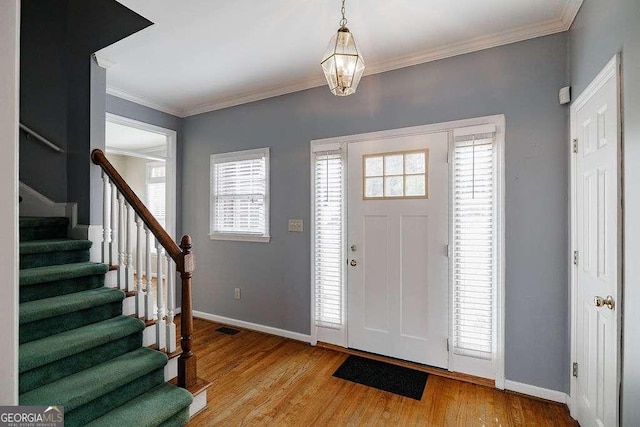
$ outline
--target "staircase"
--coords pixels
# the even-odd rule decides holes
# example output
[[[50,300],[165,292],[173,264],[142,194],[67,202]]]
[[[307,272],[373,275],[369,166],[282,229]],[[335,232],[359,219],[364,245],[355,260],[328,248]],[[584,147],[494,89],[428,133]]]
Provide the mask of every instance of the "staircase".
[[[64,406],[65,425],[118,426],[174,426],[187,424],[189,417],[189,406],[194,398],[188,391],[165,382],[164,369],[168,359],[166,354],[142,346],[145,323],[137,318],[123,315],[124,291],[105,287],[105,276],[109,269],[108,265],[89,262],[89,251],[92,241],[67,239],[68,219],[23,217],[20,221],[19,400],[20,405],[43,406]]]

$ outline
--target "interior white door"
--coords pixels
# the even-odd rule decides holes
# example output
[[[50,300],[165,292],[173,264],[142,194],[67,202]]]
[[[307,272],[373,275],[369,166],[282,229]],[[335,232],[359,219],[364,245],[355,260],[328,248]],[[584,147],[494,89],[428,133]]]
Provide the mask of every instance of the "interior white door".
[[[444,368],[448,365],[447,339],[448,335],[448,265],[447,248],[449,235],[448,216],[448,132],[443,132],[348,144],[348,345],[352,348]],[[421,158],[419,152],[423,152],[425,165],[420,166],[416,160]],[[427,197],[417,197],[423,185]],[[426,177],[417,173],[422,169]]]
[[[582,427],[599,426],[617,426],[618,398],[618,319],[617,313],[619,270],[620,224],[619,123],[617,81],[614,75],[581,107],[573,113],[574,131],[578,141],[578,150],[575,161],[575,196],[577,260],[576,275],[576,350],[577,374],[576,389],[577,419]]]

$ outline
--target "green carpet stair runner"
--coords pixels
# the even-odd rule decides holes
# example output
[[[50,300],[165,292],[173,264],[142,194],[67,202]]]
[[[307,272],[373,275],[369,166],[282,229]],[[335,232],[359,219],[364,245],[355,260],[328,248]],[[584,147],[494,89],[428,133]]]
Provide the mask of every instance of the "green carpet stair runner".
[[[138,319],[122,315],[122,302],[126,296],[121,290],[104,287],[105,274],[109,271],[106,265],[89,262],[90,241],[67,239],[68,218],[29,218],[21,217],[20,222],[20,261],[19,400],[21,405],[65,406],[65,426],[91,425],[96,426],[181,426],[189,421],[189,406],[193,399],[190,393],[164,381],[164,368],[167,363],[167,355],[142,346],[142,336],[145,324]]]

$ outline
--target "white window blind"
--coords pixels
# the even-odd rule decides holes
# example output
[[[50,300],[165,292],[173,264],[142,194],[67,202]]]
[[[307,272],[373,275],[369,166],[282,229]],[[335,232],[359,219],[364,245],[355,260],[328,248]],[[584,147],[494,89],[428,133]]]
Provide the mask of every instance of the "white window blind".
[[[496,273],[496,249],[495,241],[496,229],[495,158],[496,154],[495,141],[495,131],[481,128],[471,132],[454,132],[454,159],[453,232],[454,354],[490,360],[493,356],[494,300]]]
[[[149,162],[147,164],[145,204],[151,213],[163,227],[165,227],[166,213],[166,168],[164,162]]]
[[[268,164],[268,148],[243,152],[215,155],[211,157],[211,220],[210,229],[212,237],[228,235],[251,236],[268,236],[268,180],[267,176]]]
[[[343,255],[343,232],[342,228],[343,210],[343,199],[342,195],[343,179],[342,153],[338,151],[319,152],[315,154],[315,194],[314,241],[315,303],[316,311],[315,315],[316,325],[331,328],[341,328],[343,321],[342,305]]]

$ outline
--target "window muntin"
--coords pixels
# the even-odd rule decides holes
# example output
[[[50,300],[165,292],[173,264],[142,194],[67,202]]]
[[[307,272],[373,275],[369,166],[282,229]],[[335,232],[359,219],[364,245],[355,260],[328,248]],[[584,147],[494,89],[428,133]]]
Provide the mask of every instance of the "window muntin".
[[[363,156],[363,200],[369,200],[407,198],[428,198],[428,170],[429,150],[412,151],[367,155]]]
[[[211,190],[210,235],[212,239],[233,240],[268,241],[269,237],[268,209],[269,195],[269,181],[268,177],[269,159],[269,148],[221,154],[211,156]]]

